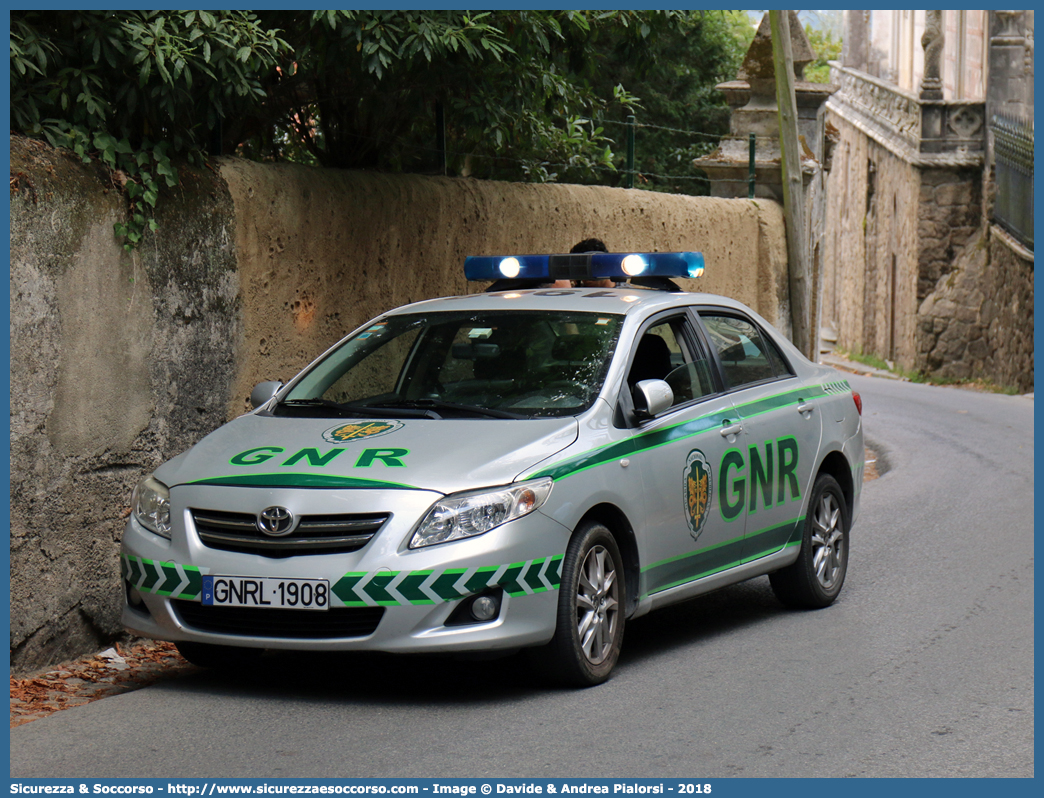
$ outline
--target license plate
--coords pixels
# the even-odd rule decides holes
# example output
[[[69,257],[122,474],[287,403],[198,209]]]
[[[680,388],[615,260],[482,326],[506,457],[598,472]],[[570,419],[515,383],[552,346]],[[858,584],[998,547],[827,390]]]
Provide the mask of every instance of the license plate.
[[[328,610],[330,593],[328,580],[294,579],[263,577],[220,576],[207,575],[202,578],[202,604],[209,606],[224,606],[316,610]]]

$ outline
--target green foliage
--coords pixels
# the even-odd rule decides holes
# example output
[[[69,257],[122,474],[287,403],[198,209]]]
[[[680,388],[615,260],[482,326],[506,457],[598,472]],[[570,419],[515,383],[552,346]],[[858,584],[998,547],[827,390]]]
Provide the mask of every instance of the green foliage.
[[[312,162],[334,167],[435,172],[435,106],[445,109],[449,171],[490,178],[556,180],[563,165],[580,176],[613,166],[605,148],[610,142],[594,120],[613,107],[633,107],[634,97],[613,85],[597,92],[579,75],[604,41],[651,42],[659,30],[675,25],[682,15],[672,12],[499,11],[478,14],[456,11],[323,11],[304,19],[300,13],[276,12],[262,14],[269,24],[283,29],[295,49],[294,63],[269,86],[269,108],[282,108],[281,123],[274,128],[265,120],[242,119],[231,138],[247,157],[280,159],[300,156],[302,144]]]
[[[829,61],[835,61],[840,59],[842,48],[842,41],[840,37],[835,38],[832,31],[824,31],[806,25],[805,31],[817,59],[805,67],[804,78],[808,82],[823,83],[829,83]]]
[[[728,12],[656,12],[498,11],[475,15],[453,11],[329,11],[312,14],[304,26],[300,13],[261,13],[268,25],[281,28],[295,49],[294,63],[270,87],[267,109],[284,108],[279,124],[242,118],[230,136],[244,156],[263,159],[292,159],[335,167],[432,172],[440,169],[434,147],[436,104],[445,110],[449,172],[487,178],[615,183],[625,139],[620,125],[629,113],[639,111],[642,123],[686,127],[695,122],[717,136],[727,128],[727,111],[712,84],[734,76],[752,31],[742,15]],[[691,158],[710,147],[705,139],[703,145],[675,144],[672,153],[652,159],[658,167],[689,170]],[[656,139],[643,140],[642,153],[657,150]],[[643,79],[641,92],[630,84]]]
[[[610,48],[589,77],[596,89],[602,92],[607,84],[622,84],[641,100],[636,113],[636,187],[678,193],[707,194],[709,185],[704,175],[692,166],[692,160],[712,152],[729,129],[730,112],[716,84],[734,79],[755,32],[745,13],[734,11],[687,12],[674,26],[662,31],[649,49],[649,57],[639,60],[627,46]],[[617,107],[608,114],[616,151],[614,158],[617,169],[625,170],[625,111]],[[622,178],[609,178],[603,182],[622,185]]]
[[[164,187],[174,187],[180,178],[170,159],[182,154],[198,162],[209,135],[225,117],[257,107],[266,96],[259,76],[274,68],[287,46],[274,30],[264,29],[256,16],[248,12],[60,11],[11,11],[11,126],[24,133],[71,149],[84,161],[98,160],[107,165],[131,204],[128,222],[115,225],[128,250],[139,243],[146,228],[155,229],[153,210]]]
[[[650,174],[691,173],[691,159],[713,147],[728,125],[728,111],[713,84],[733,78],[753,31],[741,12],[609,11],[460,11],[327,10],[321,11],[11,11],[11,104],[13,128],[104,164],[127,196],[131,214],[115,231],[133,248],[153,226],[153,208],[180,178],[171,161],[183,156],[198,163],[209,144],[256,159],[289,160],[331,167],[424,172],[442,171],[435,149],[435,109],[444,111],[448,172],[497,179],[618,183],[626,139],[622,122],[633,112],[643,125],[697,131],[696,137],[642,127],[639,134],[640,171]],[[644,187],[696,192],[695,181],[677,183],[650,176]]]

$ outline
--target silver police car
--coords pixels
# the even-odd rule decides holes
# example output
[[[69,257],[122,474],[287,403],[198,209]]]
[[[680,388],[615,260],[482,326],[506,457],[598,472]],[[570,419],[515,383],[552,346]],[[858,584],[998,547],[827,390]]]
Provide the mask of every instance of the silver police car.
[[[811,363],[751,309],[724,297],[679,291],[671,279],[702,274],[700,253],[592,253],[467,259],[468,278],[495,281],[485,293],[415,303],[384,314],[340,341],[285,386],[265,382],[254,391],[255,410],[225,425],[156,470],[136,488],[122,544],[123,625],[137,635],[173,641],[188,660],[206,666],[236,666],[264,649],[458,652],[527,649],[559,681],[586,686],[607,680],[620,654],[627,619],[766,573],[778,598],[789,607],[825,607],[839,595],[846,573],[850,532],[858,510],[864,461],[860,398],[835,370]]]

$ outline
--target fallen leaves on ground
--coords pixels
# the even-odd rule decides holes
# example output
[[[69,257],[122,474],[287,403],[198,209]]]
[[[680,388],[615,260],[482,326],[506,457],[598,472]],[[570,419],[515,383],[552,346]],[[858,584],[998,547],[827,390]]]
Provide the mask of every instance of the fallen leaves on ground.
[[[171,642],[148,641],[131,645],[119,644],[96,654],[56,666],[42,673],[21,678],[11,677],[11,728],[39,719],[60,710],[82,705],[102,698],[135,690],[160,680],[196,670],[181,657]]]

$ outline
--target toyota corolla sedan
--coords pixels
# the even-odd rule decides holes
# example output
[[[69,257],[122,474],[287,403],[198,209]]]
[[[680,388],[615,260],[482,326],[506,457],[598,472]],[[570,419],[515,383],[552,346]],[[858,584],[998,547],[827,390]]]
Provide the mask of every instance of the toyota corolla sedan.
[[[484,293],[419,302],[382,314],[334,346],[287,384],[263,383],[253,391],[254,410],[225,425],[156,470],[136,488],[122,544],[123,624],[136,635],[173,641],[188,660],[206,666],[236,666],[265,649],[460,652],[528,650],[540,666],[559,681],[585,687],[608,679],[621,650],[626,622],[652,610],[767,573],[776,596],[788,607],[820,608],[836,600],[846,576],[850,534],[859,506],[864,460],[860,397],[835,370],[812,363],[751,309],[726,297],[680,291],[670,278],[700,276],[704,261],[699,253],[592,253],[588,254],[467,258],[467,277],[493,283]],[[616,287],[583,287],[610,279]]]

